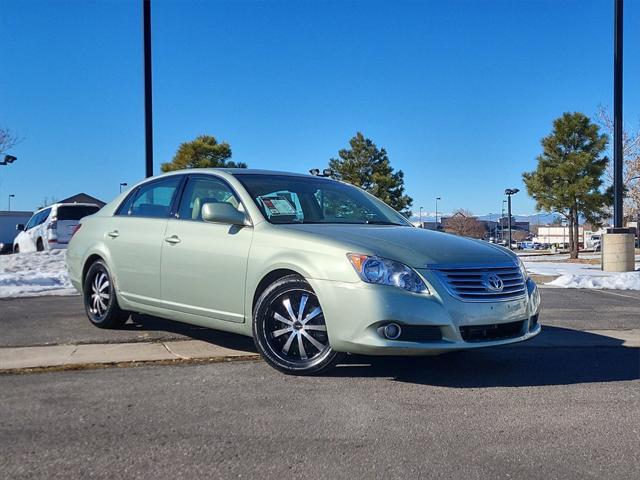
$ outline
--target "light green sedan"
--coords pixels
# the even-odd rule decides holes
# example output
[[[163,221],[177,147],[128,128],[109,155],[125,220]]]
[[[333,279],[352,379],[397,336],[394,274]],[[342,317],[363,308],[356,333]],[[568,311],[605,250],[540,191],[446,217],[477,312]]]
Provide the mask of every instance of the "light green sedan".
[[[141,182],[91,216],[83,219],[68,247],[68,268],[73,285],[83,294],[88,319],[99,328],[120,328],[133,311],[254,337],[255,346],[269,364],[286,373],[313,374],[333,366],[343,353],[374,355],[431,355],[463,349],[499,345],[526,340],[540,333],[538,289],[515,254],[488,243],[413,227],[404,217],[378,199],[351,185],[319,176],[241,169],[194,169],[165,174]]]

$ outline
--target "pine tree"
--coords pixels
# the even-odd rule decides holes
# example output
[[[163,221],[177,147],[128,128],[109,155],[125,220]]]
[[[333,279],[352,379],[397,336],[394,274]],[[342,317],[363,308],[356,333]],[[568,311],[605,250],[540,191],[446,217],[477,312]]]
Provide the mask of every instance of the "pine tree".
[[[404,193],[404,173],[400,170],[394,172],[384,147],[380,149],[369,139],[364,137],[359,131],[350,141],[350,149],[343,149],[338,152],[338,158],[329,159],[329,167],[334,173],[334,177],[359,187],[370,193],[383,201],[399,212],[409,216],[413,199]]]
[[[217,167],[238,168],[247,168],[246,164],[241,162],[237,163],[230,160],[232,154],[230,145],[226,142],[218,143],[214,136],[202,135],[195,138],[193,141],[182,143],[179,148],[172,161],[161,165],[161,170],[164,172],[189,168],[213,168]]]
[[[561,213],[569,222],[570,258],[578,258],[579,245],[578,230],[580,214],[590,223],[599,224],[606,213],[606,207],[612,203],[610,191],[602,192],[603,178],[609,160],[602,155],[607,145],[607,137],[599,132],[599,128],[583,113],[565,113],[553,122],[553,132],[541,140],[543,151],[537,158],[538,164],[536,171],[522,173],[529,195],[535,199],[538,210]]]

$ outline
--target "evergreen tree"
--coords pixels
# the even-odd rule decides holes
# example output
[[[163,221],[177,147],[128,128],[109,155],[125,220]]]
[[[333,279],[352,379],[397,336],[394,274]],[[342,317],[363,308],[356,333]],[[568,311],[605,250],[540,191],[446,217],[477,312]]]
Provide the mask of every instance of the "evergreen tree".
[[[182,143],[179,148],[172,161],[161,165],[161,170],[164,172],[189,168],[213,168],[217,167],[238,168],[247,168],[246,164],[241,162],[237,163],[230,160],[232,154],[230,145],[226,142],[218,143],[214,136],[202,135],[195,138],[193,141]]]
[[[537,158],[538,164],[536,171],[522,173],[529,195],[536,200],[537,209],[547,211],[561,213],[569,222],[570,258],[578,258],[579,245],[578,228],[580,214],[593,224],[601,223],[607,207],[612,201],[610,191],[602,192],[603,178],[609,160],[602,155],[607,145],[607,137],[599,132],[599,128],[583,113],[565,113],[553,122],[553,132],[541,140],[543,151]]]
[[[404,193],[404,173],[400,170],[394,172],[384,148],[379,149],[371,140],[364,137],[362,133],[358,132],[350,141],[350,149],[343,149],[338,152],[338,158],[329,159],[329,168],[333,171],[336,178],[362,188],[383,201],[399,212],[409,216],[413,199]]]

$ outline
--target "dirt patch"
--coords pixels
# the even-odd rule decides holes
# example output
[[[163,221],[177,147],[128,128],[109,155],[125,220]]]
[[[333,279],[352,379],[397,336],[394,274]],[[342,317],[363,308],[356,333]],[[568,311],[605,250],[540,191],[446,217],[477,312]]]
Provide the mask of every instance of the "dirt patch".
[[[558,278],[558,276],[550,275],[549,275],[530,274],[531,279],[539,285],[548,283]]]
[[[571,259],[561,260],[557,262],[560,263],[572,263],[581,264],[600,265],[601,263],[601,259],[599,258],[595,258],[585,259],[579,258],[577,259]]]

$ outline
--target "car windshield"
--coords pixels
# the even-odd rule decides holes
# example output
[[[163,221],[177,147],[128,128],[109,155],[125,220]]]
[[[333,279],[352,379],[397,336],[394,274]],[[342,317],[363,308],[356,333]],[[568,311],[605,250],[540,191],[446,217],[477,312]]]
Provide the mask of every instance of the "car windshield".
[[[403,216],[376,198],[355,187],[336,181],[324,178],[282,175],[248,174],[236,174],[237,179],[241,182],[268,221],[275,224],[366,224],[412,226]]]

